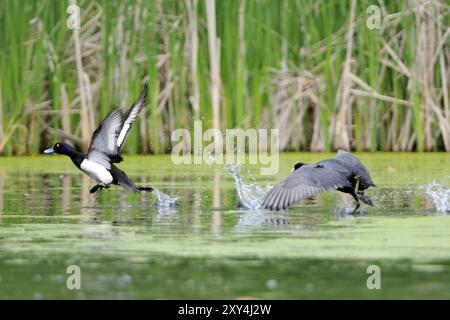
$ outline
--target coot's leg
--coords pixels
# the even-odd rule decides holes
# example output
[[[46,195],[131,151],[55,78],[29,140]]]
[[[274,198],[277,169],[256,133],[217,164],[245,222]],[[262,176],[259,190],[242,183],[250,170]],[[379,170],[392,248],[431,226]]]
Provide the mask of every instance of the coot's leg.
[[[360,182],[359,176],[355,175],[354,178],[355,182],[354,191],[356,194],[359,190]]]
[[[359,208],[360,206],[360,204],[358,200],[357,200],[355,209],[354,210],[352,213],[353,214],[355,214]]]
[[[356,206],[353,212],[353,215],[358,210],[360,206],[359,199],[358,195],[356,194],[354,188],[349,186],[347,187],[339,188],[336,190],[352,195],[352,196],[356,202]]]
[[[352,189],[350,193],[355,200],[356,202],[356,206],[353,212],[351,213],[354,214],[355,214],[359,208],[360,206],[360,202],[359,202],[357,194],[353,191],[355,190],[353,190]]]

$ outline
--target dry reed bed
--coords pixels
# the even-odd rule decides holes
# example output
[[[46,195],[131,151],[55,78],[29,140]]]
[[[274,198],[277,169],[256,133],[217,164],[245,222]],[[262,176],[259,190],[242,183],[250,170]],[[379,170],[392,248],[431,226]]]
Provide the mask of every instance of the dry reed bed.
[[[56,2],[45,0],[39,2],[6,0],[0,3],[0,150],[1,154],[36,154],[55,139],[64,139],[85,148],[96,123],[114,106],[129,104],[138,93],[144,80],[150,82],[151,98],[137,129],[133,131],[126,149],[131,153],[164,153],[171,149],[170,132],[178,127],[191,128],[195,119],[203,119],[205,128],[259,127],[280,128],[282,150],[329,151],[338,148],[362,150],[423,151],[450,150],[450,102],[449,98],[450,58],[450,6],[444,1],[377,1],[382,14],[380,29],[367,29],[367,10],[372,1],[242,0],[127,1],[123,3],[103,1],[82,1]],[[77,4],[82,10],[81,30],[71,30],[66,26],[67,4]]]

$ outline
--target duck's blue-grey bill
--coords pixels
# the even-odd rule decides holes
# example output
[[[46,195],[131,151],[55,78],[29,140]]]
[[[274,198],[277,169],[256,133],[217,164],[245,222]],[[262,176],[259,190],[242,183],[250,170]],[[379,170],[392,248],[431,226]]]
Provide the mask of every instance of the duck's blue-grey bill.
[[[51,154],[55,152],[53,148],[50,148],[43,151],[45,154]]]

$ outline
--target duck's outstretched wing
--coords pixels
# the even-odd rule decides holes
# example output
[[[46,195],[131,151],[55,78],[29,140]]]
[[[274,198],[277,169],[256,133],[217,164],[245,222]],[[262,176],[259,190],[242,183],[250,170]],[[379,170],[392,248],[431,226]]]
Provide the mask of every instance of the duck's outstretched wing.
[[[98,163],[108,169],[111,169],[111,162],[114,162],[115,158],[120,157],[118,154],[117,141],[123,121],[123,110],[117,109],[108,114],[97,129],[94,131],[90,145],[86,156],[90,160]]]
[[[117,109],[108,114],[99,126],[94,132],[92,138],[87,154],[87,158],[90,160],[100,164],[106,168],[111,169],[111,163],[121,162],[122,158],[120,152],[133,123],[146,103],[146,99],[148,92],[148,87],[146,83],[138,99],[133,104],[125,114],[121,109]]]
[[[302,199],[316,194],[325,191],[339,188],[349,186],[349,183],[345,177],[325,165],[319,164],[314,165],[304,165],[292,172],[290,176],[280,182],[268,192],[263,201],[262,207],[266,209],[277,210],[285,209],[292,204]]]
[[[146,82],[138,98],[129,109],[123,116],[123,124],[117,139],[117,147],[119,151],[121,150],[127,137],[133,123],[137,118],[139,116],[140,112],[146,104],[146,101],[148,93],[148,86]]]

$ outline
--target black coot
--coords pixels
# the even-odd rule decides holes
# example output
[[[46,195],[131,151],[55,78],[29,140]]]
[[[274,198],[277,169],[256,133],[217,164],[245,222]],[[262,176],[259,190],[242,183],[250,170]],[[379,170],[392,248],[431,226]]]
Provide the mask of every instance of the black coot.
[[[297,163],[294,168],[290,176],[280,182],[265,196],[262,207],[266,209],[275,210],[281,210],[302,199],[324,191],[333,190],[337,190],[352,195],[356,202],[355,212],[360,206],[359,200],[369,205],[373,205],[371,200],[364,194],[364,190],[375,185],[372,180],[368,171],[358,158],[343,150],[339,150],[335,158],[323,160],[315,164],[311,164]]]

